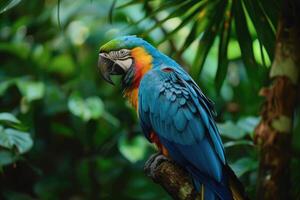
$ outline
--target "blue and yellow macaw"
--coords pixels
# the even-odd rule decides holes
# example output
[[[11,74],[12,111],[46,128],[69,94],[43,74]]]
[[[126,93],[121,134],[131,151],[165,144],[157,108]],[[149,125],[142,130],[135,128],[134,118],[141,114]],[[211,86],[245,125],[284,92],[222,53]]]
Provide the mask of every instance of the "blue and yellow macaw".
[[[123,75],[122,84],[125,96],[137,111],[141,127],[147,139],[158,147],[163,155],[169,157],[186,170],[192,177],[195,187],[199,191],[204,191],[204,200],[235,200],[246,199],[242,188],[237,178],[227,164],[221,139],[213,117],[213,103],[204,95],[199,87],[184,69],[173,60],[142,39],[135,36],[123,36],[110,41],[101,47],[100,51],[98,64],[102,77],[108,82],[113,83],[109,75]]]

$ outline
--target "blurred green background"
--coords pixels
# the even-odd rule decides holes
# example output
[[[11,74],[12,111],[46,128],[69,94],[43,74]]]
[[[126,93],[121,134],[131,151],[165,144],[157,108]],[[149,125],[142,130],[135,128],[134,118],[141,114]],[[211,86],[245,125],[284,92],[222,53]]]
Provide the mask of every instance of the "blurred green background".
[[[70,200],[93,199],[170,199],[166,192],[143,174],[143,166],[148,157],[155,152],[155,148],[144,139],[137,121],[136,115],[123,98],[120,87],[114,87],[103,82],[97,71],[98,50],[101,45],[118,35],[131,34],[142,36],[161,50],[175,59],[189,71],[193,69],[194,59],[198,48],[197,41],[192,41],[185,48],[180,49],[193,28],[192,24],[186,24],[168,38],[166,33],[182,23],[182,18],[174,16],[158,27],[158,21],[168,15],[168,9],[162,9],[157,15],[157,19],[148,18],[137,24],[136,22],[152,12],[143,4],[131,4],[119,7],[129,1],[120,1],[112,8],[113,1],[95,0],[37,0],[25,1],[13,0],[16,6],[6,11],[2,10],[8,5],[1,3],[0,27],[0,199],[14,200],[49,199],[66,199]],[[254,128],[259,121],[259,111],[263,99],[258,96],[259,89],[268,84],[268,73],[271,59],[263,51],[254,29],[250,27],[253,51],[258,68],[253,79],[249,79],[242,59],[241,50],[234,31],[228,42],[227,56],[228,60],[228,68],[225,72],[224,80],[216,87],[216,74],[218,63],[218,45],[221,37],[217,35],[206,57],[201,73],[196,74],[198,83],[205,93],[214,101],[218,115],[216,119],[218,123],[226,151],[227,160],[244,184],[250,196],[254,198],[258,163],[257,153],[252,141]],[[296,150],[300,147],[299,142],[300,122],[296,117],[294,144]],[[299,188],[300,176],[298,172],[292,176],[294,188]],[[292,170],[299,170],[300,164],[299,160],[293,159]],[[152,32],[144,31],[155,25]]]

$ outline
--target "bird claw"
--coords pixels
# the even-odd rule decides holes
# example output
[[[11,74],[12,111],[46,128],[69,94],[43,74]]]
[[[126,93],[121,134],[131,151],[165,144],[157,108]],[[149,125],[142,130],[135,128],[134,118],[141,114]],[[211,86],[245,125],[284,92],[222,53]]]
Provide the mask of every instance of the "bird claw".
[[[156,170],[161,164],[162,163],[166,161],[171,161],[168,158],[160,153],[156,153],[152,155],[151,155],[149,159],[146,162],[144,168],[145,173],[150,177],[153,179],[155,179],[155,172]]]

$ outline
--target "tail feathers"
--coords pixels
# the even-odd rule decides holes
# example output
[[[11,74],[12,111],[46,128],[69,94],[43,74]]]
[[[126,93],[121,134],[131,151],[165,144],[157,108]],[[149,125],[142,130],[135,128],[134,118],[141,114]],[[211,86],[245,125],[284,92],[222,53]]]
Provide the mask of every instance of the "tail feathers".
[[[197,194],[196,200],[221,200],[216,193],[216,192],[211,190],[210,188],[205,186],[204,184],[199,182],[198,180],[194,179],[193,180],[194,184],[197,191],[199,191],[198,196]]]
[[[193,178],[194,184],[196,188],[197,191],[202,191],[202,195],[204,198],[204,200],[249,200],[248,196],[246,194],[243,186],[232,170],[227,164],[223,169],[224,175],[226,174],[226,176],[224,176],[224,182],[222,183],[228,183],[224,185],[223,184],[218,184],[211,179],[205,176],[200,172],[191,167],[192,168],[188,168]],[[225,186],[225,185],[229,185],[229,187]],[[203,194],[203,190],[204,191],[204,195]]]
[[[232,195],[234,200],[249,200],[248,196],[247,196],[243,186],[242,184],[236,176],[234,172],[232,170],[227,164],[225,167],[225,168],[228,175],[228,181]]]
[[[216,192],[214,192],[207,187],[202,187],[205,189],[201,190],[204,192],[204,195],[201,196],[204,196],[203,200],[208,200],[206,199],[211,200],[222,200],[214,193]]]
[[[211,178],[207,176],[206,176],[191,166],[190,165],[187,169],[191,174],[193,178],[193,180],[196,190],[200,192],[202,191],[202,195],[204,198],[204,200],[233,200],[231,192],[227,186],[224,187],[224,185],[216,182]],[[201,187],[204,185],[204,188]],[[204,191],[204,195],[203,194],[203,190]]]

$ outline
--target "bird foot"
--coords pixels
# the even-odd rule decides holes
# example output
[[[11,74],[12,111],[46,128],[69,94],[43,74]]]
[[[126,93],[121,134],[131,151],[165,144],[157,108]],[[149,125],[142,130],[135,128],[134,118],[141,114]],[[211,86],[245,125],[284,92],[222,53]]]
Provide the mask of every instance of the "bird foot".
[[[155,173],[158,168],[162,163],[166,161],[171,161],[168,158],[160,153],[156,153],[152,155],[151,155],[149,159],[146,162],[144,168],[144,170],[147,176],[151,177],[154,181],[155,179]]]

